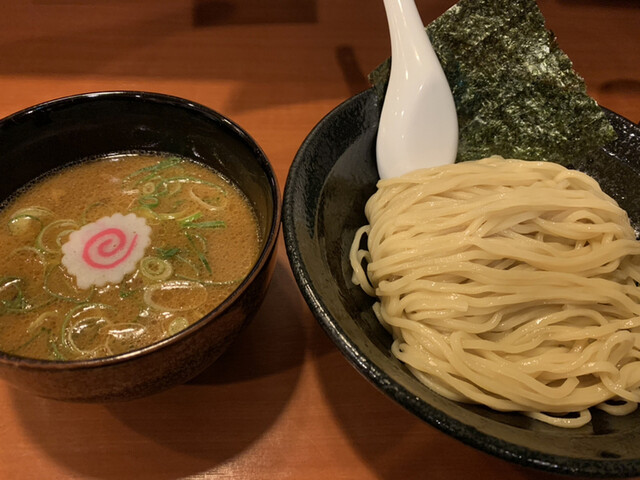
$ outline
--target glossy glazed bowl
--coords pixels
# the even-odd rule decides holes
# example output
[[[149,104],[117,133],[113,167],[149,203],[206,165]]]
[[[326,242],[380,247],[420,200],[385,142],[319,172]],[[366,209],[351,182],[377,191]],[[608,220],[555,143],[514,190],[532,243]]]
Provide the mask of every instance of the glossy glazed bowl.
[[[285,186],[283,220],[286,248],[294,275],[302,293],[321,326],[355,368],[392,399],[420,418],[467,444],[499,457],[524,465],[564,474],[606,477],[622,477],[640,474],[640,410],[626,417],[614,417],[595,410],[590,425],[572,430],[553,427],[517,414],[501,413],[479,406],[461,404],[439,396],[420,383],[390,352],[391,337],[377,321],[371,309],[373,300],[351,283],[351,269],[348,258],[349,250],[356,229],[365,224],[364,204],[374,192],[378,177],[375,162],[375,145],[380,105],[373,91],[368,90],[347,101],[328,114],[314,129],[302,145],[293,163]],[[595,153],[575,167],[584,170],[599,180],[603,188],[627,210],[637,230],[640,220],[640,128],[610,112],[606,112],[619,135],[618,141]]]
[[[3,179],[0,183],[0,202],[24,185],[50,171],[87,158],[132,150],[162,152],[191,158],[214,168],[235,183],[246,195],[256,211],[263,242],[258,260],[246,278],[224,302],[197,322],[173,336],[144,348],[120,355],[100,359],[64,362],[36,360],[0,353],[0,376],[18,388],[46,397],[75,401],[99,401],[124,400],[151,394],[189,380],[214,362],[247,324],[264,298],[275,264],[276,241],[279,232],[281,200],[276,177],[267,158],[252,138],[235,123],[212,110],[180,98],[144,92],[98,92],[59,99],[23,110],[0,121],[0,162]]]

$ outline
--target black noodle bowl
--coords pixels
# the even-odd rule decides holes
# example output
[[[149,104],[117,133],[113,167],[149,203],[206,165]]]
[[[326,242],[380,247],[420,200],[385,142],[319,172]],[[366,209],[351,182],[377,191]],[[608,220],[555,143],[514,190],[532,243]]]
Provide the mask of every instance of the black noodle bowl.
[[[371,310],[373,300],[352,284],[349,250],[356,229],[365,224],[364,205],[374,191],[378,177],[375,162],[375,144],[380,108],[374,91],[368,90],[348,100],[327,115],[314,129],[303,143],[293,163],[285,186],[283,220],[286,249],[299,288],[321,326],[353,366],[389,397],[423,420],[467,444],[498,457],[523,465],[563,474],[602,477],[626,477],[640,474],[640,410],[625,417],[616,417],[594,410],[591,424],[574,430],[557,428],[514,413],[502,413],[480,406],[457,403],[435,394],[417,380],[390,352],[391,337],[378,322]],[[618,134],[617,141],[594,153],[572,167],[584,171],[599,181],[604,191],[613,197],[627,211],[636,232],[640,223],[640,195],[636,186],[640,183],[640,128],[614,113],[605,111]]]

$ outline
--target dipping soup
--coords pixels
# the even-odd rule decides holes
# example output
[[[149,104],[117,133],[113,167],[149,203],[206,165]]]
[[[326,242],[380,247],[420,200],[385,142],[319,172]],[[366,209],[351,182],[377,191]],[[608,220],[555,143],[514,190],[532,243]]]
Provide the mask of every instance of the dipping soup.
[[[0,261],[0,350],[16,355],[51,360],[75,360],[115,355],[143,347],[179,332],[204,316],[230,295],[249,272],[257,260],[262,242],[255,213],[244,194],[220,174],[191,160],[173,155],[137,153],[116,155],[83,162],[56,172],[25,188],[7,202],[0,213],[0,242],[4,251]]]

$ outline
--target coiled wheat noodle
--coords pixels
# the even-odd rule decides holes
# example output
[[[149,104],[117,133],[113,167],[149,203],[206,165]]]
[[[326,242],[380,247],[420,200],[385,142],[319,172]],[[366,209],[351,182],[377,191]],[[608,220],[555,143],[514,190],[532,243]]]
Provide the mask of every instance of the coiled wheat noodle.
[[[555,164],[493,158],[418,171],[398,178],[379,181],[377,192],[367,202],[365,211],[369,224],[358,229],[350,253],[354,283],[379,301],[373,306],[377,318],[393,335],[392,351],[426,386],[453,400],[482,404],[500,411],[516,411],[561,427],[579,427],[591,421],[590,407],[598,407],[615,416],[633,412],[640,400],[640,247],[626,213],[587,175]]]

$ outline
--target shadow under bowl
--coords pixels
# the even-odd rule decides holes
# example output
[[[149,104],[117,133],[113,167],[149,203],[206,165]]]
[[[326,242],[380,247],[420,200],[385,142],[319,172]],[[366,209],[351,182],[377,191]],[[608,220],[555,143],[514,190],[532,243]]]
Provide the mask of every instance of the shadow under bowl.
[[[458,403],[439,396],[421,383],[391,353],[391,337],[375,318],[371,308],[373,300],[352,284],[349,251],[356,229],[367,223],[364,213],[364,204],[375,191],[378,177],[375,159],[375,143],[381,106],[373,90],[368,90],[343,103],[321,120],[303,143],[294,160],[285,185],[283,212],[283,229],[288,257],[299,288],[322,328],[358,371],[388,396],[421,419],[467,444],[504,459],[523,465],[565,474],[604,477],[626,477],[640,474],[640,411],[624,417],[613,417],[595,409],[592,422],[578,429],[564,429],[548,425],[514,413],[501,413],[481,406]],[[640,128],[620,116],[605,110],[619,137],[617,141],[573,166],[597,178],[604,190],[626,209],[636,230],[640,220]]]
[[[106,358],[72,361],[50,361],[30,359],[0,352],[0,377],[18,388],[44,397],[72,401],[101,401],[126,400],[152,394],[189,380],[209,366],[219,357],[248,323],[264,298],[275,266],[277,237],[279,233],[281,200],[276,176],[266,156],[253,139],[235,123],[209,108],[180,98],[155,93],[119,91],[82,94],[51,101],[23,110],[0,121],[0,162],[4,178],[0,185],[0,202],[10,198],[17,190],[48,173],[89,158],[131,151],[168,153],[189,158],[213,168],[231,180],[247,197],[256,213],[263,243],[257,262],[237,289],[219,306],[189,327],[173,336],[138,350]]]

